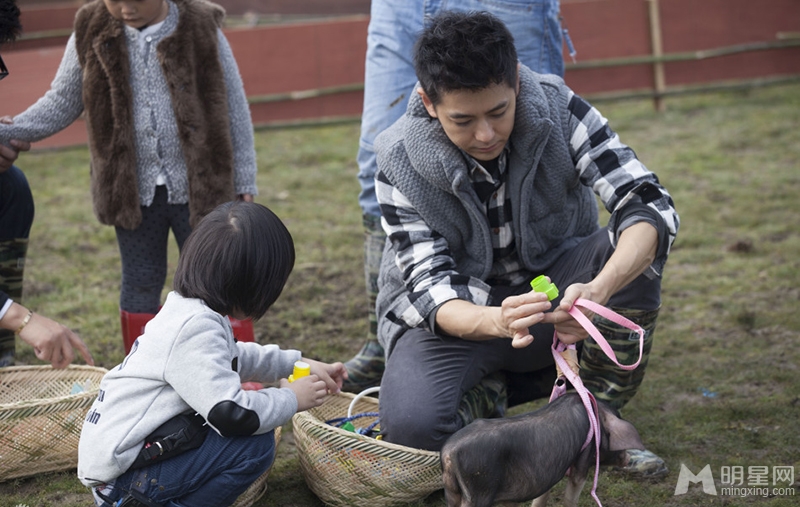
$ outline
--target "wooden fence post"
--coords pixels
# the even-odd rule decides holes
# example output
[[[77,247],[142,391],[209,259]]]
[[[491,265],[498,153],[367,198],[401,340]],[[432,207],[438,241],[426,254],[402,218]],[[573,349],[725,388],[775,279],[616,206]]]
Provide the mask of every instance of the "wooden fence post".
[[[660,19],[659,10],[659,4],[658,0],[648,0],[649,4],[649,14],[652,50],[652,55],[656,60],[653,66],[654,76],[654,107],[658,112],[662,112],[666,109],[662,96],[666,87],[664,69],[664,63],[658,59],[663,55]]]

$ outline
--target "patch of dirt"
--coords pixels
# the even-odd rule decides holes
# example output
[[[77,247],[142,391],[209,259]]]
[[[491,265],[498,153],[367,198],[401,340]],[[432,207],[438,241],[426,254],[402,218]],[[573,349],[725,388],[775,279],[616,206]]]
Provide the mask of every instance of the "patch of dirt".
[[[729,252],[740,253],[752,253],[754,250],[754,245],[752,240],[748,239],[738,240],[726,246],[726,250]]]

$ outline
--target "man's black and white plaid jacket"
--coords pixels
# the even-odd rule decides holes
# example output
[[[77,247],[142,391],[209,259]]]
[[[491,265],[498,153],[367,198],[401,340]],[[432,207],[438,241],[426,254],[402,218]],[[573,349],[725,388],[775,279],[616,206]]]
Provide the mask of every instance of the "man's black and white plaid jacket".
[[[645,220],[659,229],[659,244],[656,259],[645,274],[659,277],[680,224],[672,200],[655,175],[647,169],[609,127],[606,118],[566,86],[560,77],[537,74],[521,65],[514,129],[510,137],[503,188],[511,212],[504,222],[513,238],[515,252],[518,270],[499,267],[493,253],[493,233],[485,202],[481,202],[470,170],[476,164],[449,140],[438,121],[430,117],[416,93],[410,99],[406,114],[376,139],[377,166],[376,189],[384,228],[388,236],[378,282],[378,338],[389,355],[396,339],[407,329],[424,325],[433,310],[450,299],[463,299],[478,305],[487,305],[491,286],[485,282],[501,273],[501,279],[542,274],[566,250],[599,228],[596,194],[611,214],[607,228],[613,245],[624,228]]]

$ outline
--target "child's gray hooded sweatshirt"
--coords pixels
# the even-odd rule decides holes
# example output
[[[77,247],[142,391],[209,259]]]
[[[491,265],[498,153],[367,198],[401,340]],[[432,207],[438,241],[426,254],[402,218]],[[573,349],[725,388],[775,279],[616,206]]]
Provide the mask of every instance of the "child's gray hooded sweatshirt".
[[[221,436],[239,436],[265,433],[286,423],[297,412],[297,399],[290,389],[270,388],[254,391],[244,391],[240,383],[248,381],[271,383],[288,376],[301,354],[295,350],[281,350],[275,345],[235,342],[229,320],[212,310],[202,300],[185,298],[171,291],[162,309],[148,324],[123,362],[105,375],[100,385],[100,392],[85,419],[79,444],[78,477],[84,485],[93,486],[109,482],[126,472],[143,447],[145,437],[170,418],[185,412],[198,412]]]

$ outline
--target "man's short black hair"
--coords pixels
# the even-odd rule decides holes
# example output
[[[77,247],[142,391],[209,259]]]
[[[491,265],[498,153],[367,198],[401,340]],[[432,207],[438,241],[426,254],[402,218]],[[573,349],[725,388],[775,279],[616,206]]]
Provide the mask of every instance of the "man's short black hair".
[[[234,201],[218,206],[201,220],[186,240],[182,249],[173,283],[173,289],[184,297],[201,299],[213,310],[223,315],[231,315],[234,311],[257,321],[279,297],[296,261],[292,236],[280,219],[270,210],[263,205],[241,201]]]
[[[0,0],[0,44],[13,41],[18,37],[22,29],[20,22],[20,11],[14,0]]]
[[[512,87],[516,87],[518,59],[513,37],[505,25],[498,18],[487,12],[462,12],[446,11],[433,18],[421,33],[415,44],[414,59],[416,73],[423,89],[434,105],[438,104],[443,93],[461,90],[479,91],[492,85],[504,83]]]

